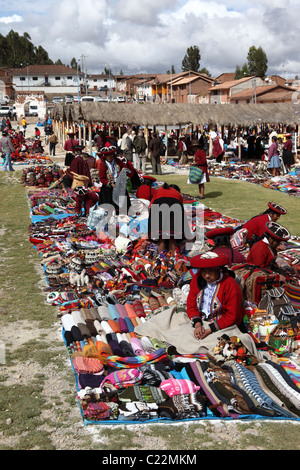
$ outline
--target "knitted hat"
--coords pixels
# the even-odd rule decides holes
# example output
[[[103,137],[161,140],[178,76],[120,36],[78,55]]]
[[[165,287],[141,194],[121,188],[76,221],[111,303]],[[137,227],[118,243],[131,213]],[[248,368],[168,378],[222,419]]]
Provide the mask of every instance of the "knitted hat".
[[[211,230],[206,233],[206,237],[209,239],[212,239],[220,235],[226,235],[230,236],[234,234],[234,229],[231,227],[225,227],[223,228],[215,229]]]
[[[114,154],[117,152],[117,148],[114,146],[109,142],[107,142],[103,148],[101,148],[98,154],[99,155],[104,157],[107,156]]]
[[[268,205],[269,209],[270,209],[274,212],[281,215],[285,215],[287,212],[287,210],[278,204],[273,202],[269,202]]]
[[[266,234],[270,236],[274,239],[280,241],[285,241],[289,240],[291,235],[287,229],[279,224],[278,223],[269,221],[266,225]]]
[[[229,258],[225,255],[220,253],[212,252],[206,252],[196,256],[191,259],[191,263],[190,263],[192,268],[213,268],[220,267],[224,266],[229,263]]]

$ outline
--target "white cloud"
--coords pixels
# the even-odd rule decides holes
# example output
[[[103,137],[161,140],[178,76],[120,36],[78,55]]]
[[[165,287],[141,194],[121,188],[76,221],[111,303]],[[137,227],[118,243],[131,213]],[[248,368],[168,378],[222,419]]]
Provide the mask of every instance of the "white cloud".
[[[23,21],[23,18],[21,16],[14,14],[14,15],[6,17],[0,17],[0,23],[8,24],[15,23],[19,23]]]

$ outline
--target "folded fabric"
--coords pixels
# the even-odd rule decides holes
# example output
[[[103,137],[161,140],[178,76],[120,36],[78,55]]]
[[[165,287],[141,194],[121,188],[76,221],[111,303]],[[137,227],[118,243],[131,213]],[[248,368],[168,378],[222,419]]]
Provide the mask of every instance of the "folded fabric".
[[[98,312],[99,318],[100,316],[100,321],[103,320],[111,319],[112,318],[110,314],[109,308],[106,306],[99,306],[97,310]]]
[[[127,315],[129,318],[133,318],[137,317],[137,315],[134,309],[133,305],[128,302],[124,304],[127,314]]]
[[[109,366],[121,369],[122,368],[128,368],[139,367],[143,364],[158,362],[168,362],[168,357],[164,348],[156,351],[154,353],[148,354],[141,356],[130,357],[126,357],[110,356],[107,363]]]
[[[87,323],[80,323],[77,325],[83,338],[89,338],[91,335],[90,331],[87,325],[85,324]]]
[[[85,419],[88,420],[95,421],[106,420],[110,418],[111,412],[111,408],[108,403],[98,402],[96,403],[89,403],[83,413]]]
[[[65,331],[71,331],[72,327],[77,325],[76,324],[71,314],[64,314],[63,316],[62,314],[61,321]]]
[[[97,333],[96,336],[99,334],[105,333],[105,331],[101,325],[101,322],[97,320],[94,321],[94,326],[96,330]]]
[[[109,344],[103,341],[97,341],[96,343],[96,347],[100,355],[101,361],[103,364],[107,364],[108,358],[109,356],[110,358],[113,354],[113,353]]]
[[[141,339],[141,342],[144,350],[146,354],[155,352],[155,349],[151,342],[149,338],[145,336],[144,335]]]
[[[84,389],[87,387],[96,388],[100,387],[101,382],[105,379],[104,375],[96,374],[79,374],[78,378],[78,382],[80,389]]]
[[[91,309],[85,308],[81,308],[80,311],[81,315],[85,322],[88,319],[92,320],[94,319]]]
[[[143,348],[141,341],[137,338],[132,338],[131,341],[131,345],[134,352],[136,356],[142,356],[146,354]]]
[[[128,369],[126,370],[120,370],[109,374],[101,384],[101,390],[106,384],[110,384],[117,389],[124,388],[135,385],[140,383],[143,377],[143,373],[138,369]]]
[[[101,321],[101,326],[105,332],[106,334],[113,333],[113,331],[111,327],[108,322],[109,321]]]
[[[186,379],[168,379],[161,382],[160,387],[169,397],[172,397],[176,395],[184,395],[189,394],[196,393],[199,391],[200,387],[195,384],[191,381]]]
[[[123,353],[122,349],[119,344],[118,341],[114,340],[115,339],[110,339],[108,342],[109,345],[112,351],[113,355],[121,356],[122,357],[124,353]]]
[[[111,319],[113,320],[117,320],[121,317],[120,316],[117,309],[115,305],[111,304],[109,304],[108,307]]]
[[[137,300],[135,300],[132,305],[135,312],[138,317],[145,317],[146,315],[141,301]]]
[[[121,333],[127,333],[129,331],[125,320],[124,318],[119,318],[118,320],[120,327]]]
[[[130,318],[126,317],[125,319],[124,317],[124,320],[128,329],[129,333],[134,332],[134,326]]]
[[[199,394],[188,394],[182,395],[175,395],[162,403],[158,405],[158,413],[159,417],[164,418],[175,420],[190,419],[204,417],[207,415],[207,406],[204,398]]]
[[[103,363],[100,359],[81,356],[77,355],[72,357],[73,366],[77,374],[89,374],[104,373],[104,367]]]
[[[119,344],[122,351],[124,357],[135,357],[135,354],[131,346],[132,345],[127,342],[129,341],[121,340]]]
[[[80,323],[84,324],[85,322],[82,316],[80,311],[78,310],[74,310],[76,311],[72,311],[71,315],[73,320],[76,326],[77,324],[77,327],[79,323]]]
[[[157,387],[150,386],[144,385],[136,385],[127,388],[120,393],[118,397],[121,402],[133,402],[154,403],[159,404],[165,402],[169,398],[167,394],[163,391]]]
[[[116,304],[115,306],[121,318],[123,318],[128,317],[127,312],[124,306],[125,305],[120,304]]]
[[[107,322],[108,324],[111,328],[114,333],[121,333],[121,328],[119,322],[115,320],[108,320]]]

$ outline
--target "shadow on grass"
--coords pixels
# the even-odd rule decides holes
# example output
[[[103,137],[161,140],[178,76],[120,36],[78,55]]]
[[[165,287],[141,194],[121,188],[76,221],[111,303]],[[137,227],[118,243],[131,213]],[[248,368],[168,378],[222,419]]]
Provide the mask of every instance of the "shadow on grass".
[[[215,191],[217,192],[211,192],[205,193],[205,198],[210,198],[215,199],[213,198],[221,197],[223,194],[223,192],[219,192]]]

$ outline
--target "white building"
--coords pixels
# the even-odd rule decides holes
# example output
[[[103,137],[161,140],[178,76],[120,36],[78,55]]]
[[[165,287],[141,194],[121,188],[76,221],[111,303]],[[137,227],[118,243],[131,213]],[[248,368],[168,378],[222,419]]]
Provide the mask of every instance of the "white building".
[[[77,70],[71,68],[63,65],[30,65],[25,67],[11,70],[13,86],[16,92],[29,91],[44,91],[46,95],[68,94],[72,94],[76,95],[78,90],[78,82],[81,82],[79,72],[77,75]]]
[[[106,86],[108,90],[115,91],[116,89],[116,78],[113,74],[109,75],[99,74],[95,74],[91,75],[87,74],[87,80],[88,90],[91,91],[100,91],[101,93],[101,88],[103,88],[103,90]]]

